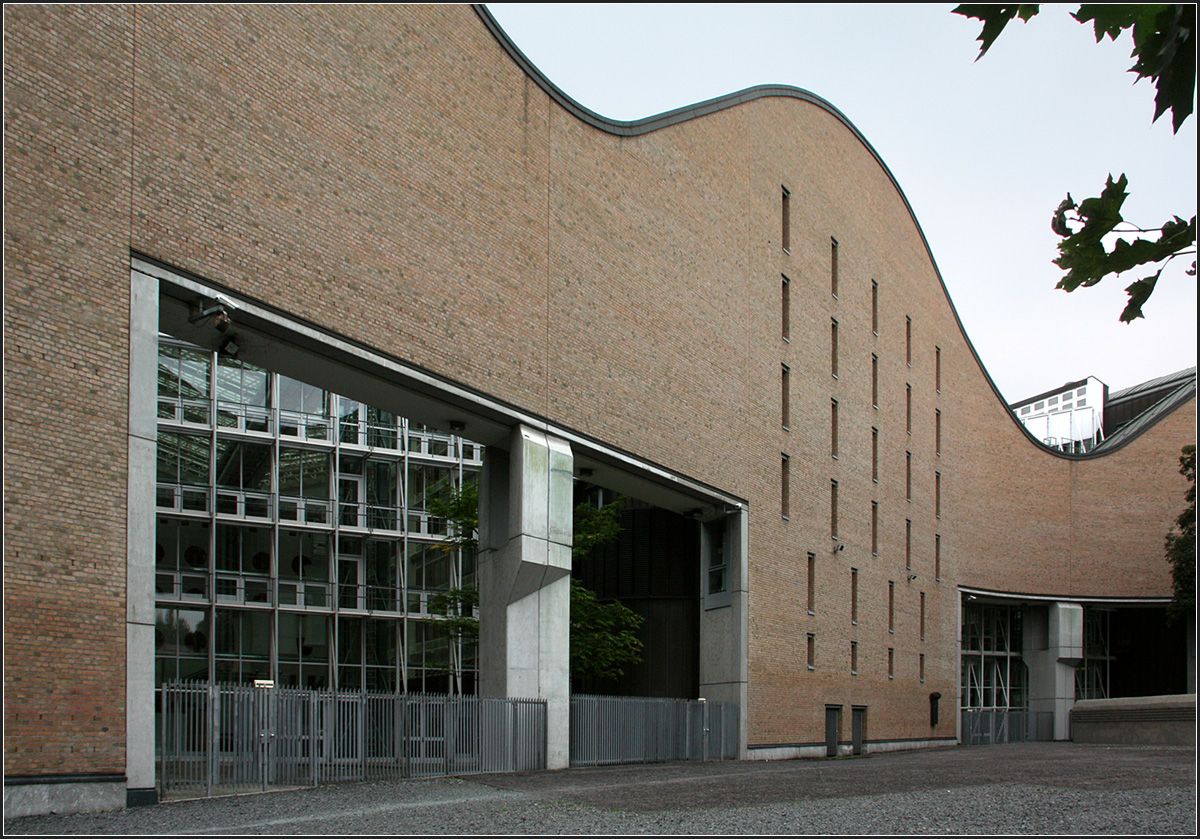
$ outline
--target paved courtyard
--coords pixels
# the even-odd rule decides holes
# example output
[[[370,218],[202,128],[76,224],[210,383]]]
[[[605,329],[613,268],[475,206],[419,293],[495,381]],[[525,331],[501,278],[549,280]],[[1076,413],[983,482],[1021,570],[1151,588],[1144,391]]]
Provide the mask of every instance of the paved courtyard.
[[[1194,835],[1197,826],[1195,748],[1101,746],[1066,743],[1031,743],[984,747],[962,747],[825,760],[644,765],[324,786],[320,788],[177,802],[111,813],[31,817],[4,821],[5,834],[438,834],[1027,834],[1111,834]]]

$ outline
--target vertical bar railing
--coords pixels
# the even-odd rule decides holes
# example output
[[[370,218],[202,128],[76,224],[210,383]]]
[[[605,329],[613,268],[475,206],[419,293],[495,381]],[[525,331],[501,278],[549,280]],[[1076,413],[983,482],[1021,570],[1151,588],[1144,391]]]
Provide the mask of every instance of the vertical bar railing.
[[[594,765],[682,760],[736,759],[736,707],[731,703],[697,700],[577,695],[571,698],[570,750],[571,765]],[[727,730],[732,719],[734,728],[731,734]]]
[[[159,784],[164,799],[175,793],[205,796],[281,786],[317,785],[323,781],[358,780],[545,768],[545,701],[465,696],[393,694],[197,683],[167,683],[161,689]]]

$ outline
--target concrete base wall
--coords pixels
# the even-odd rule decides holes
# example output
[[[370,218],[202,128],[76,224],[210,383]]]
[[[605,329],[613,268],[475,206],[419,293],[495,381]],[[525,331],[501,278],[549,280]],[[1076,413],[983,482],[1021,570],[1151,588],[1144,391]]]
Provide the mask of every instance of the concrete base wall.
[[[30,815],[65,814],[120,809],[126,806],[126,784],[123,780],[108,782],[21,783],[17,784],[6,783],[4,789],[4,815],[6,819]]]
[[[1196,694],[1168,696],[1141,697],[1095,700],[1082,700],[1076,703],[1071,713],[1071,738],[1074,742],[1098,744],[1195,746],[1196,740]]]
[[[784,746],[762,747],[752,747],[748,749],[747,760],[779,760],[827,758],[825,743]],[[864,754],[904,751],[918,749],[951,747],[957,745],[957,741],[953,739],[928,739],[926,740],[907,740],[866,742],[863,746]],[[851,743],[839,743],[839,756],[850,756],[852,748]]]

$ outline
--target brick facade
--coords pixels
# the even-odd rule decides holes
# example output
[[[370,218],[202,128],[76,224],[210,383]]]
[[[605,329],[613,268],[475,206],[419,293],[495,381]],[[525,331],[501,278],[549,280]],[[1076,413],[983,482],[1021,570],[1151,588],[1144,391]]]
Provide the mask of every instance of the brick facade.
[[[1036,446],[1013,419],[970,348],[907,204],[874,152],[831,110],[793,96],[764,97],[636,136],[608,134],[568,113],[518,67],[469,6],[6,6],[5,599],[5,775],[123,771],[129,253],[144,254],[749,501],[749,743],[771,745],[821,742],[826,704],[869,706],[869,738],[903,740],[955,736],[959,585],[1049,595],[1155,597],[1170,595],[1161,539],[1183,503],[1177,452],[1194,437],[1194,399],[1119,452],[1086,460],[1054,456]],[[781,425],[781,366],[789,368],[789,427]],[[790,249],[782,245],[781,188],[789,190]],[[928,695],[945,696],[940,727],[929,727]],[[781,515],[781,456],[789,460],[788,516]],[[815,603],[808,614],[807,554],[814,554]],[[831,454],[831,400],[838,401],[838,457]],[[782,278],[791,301],[788,337],[782,336]],[[837,481],[837,540],[831,537],[831,482]],[[857,569],[857,624],[851,620],[851,569]],[[837,240],[838,289],[831,293],[832,240]],[[872,479],[872,429],[878,433],[877,481]],[[832,375],[832,322],[837,321],[837,376]],[[871,503],[878,504],[876,551],[872,552]]]

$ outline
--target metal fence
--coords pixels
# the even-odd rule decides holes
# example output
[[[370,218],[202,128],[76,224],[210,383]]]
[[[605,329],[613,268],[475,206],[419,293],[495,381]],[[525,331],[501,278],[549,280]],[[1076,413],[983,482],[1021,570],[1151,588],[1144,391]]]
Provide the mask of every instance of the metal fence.
[[[1054,741],[1053,712],[1037,712],[1002,710],[963,709],[961,713],[962,733],[961,741],[963,745],[976,745],[1034,741]]]
[[[576,766],[667,761],[736,759],[738,755],[738,717],[736,703],[695,700],[583,695],[572,695],[570,711],[570,764]]]
[[[160,794],[212,795],[279,787],[314,786],[323,782],[398,778],[540,769],[546,766],[546,706],[543,700],[412,694],[399,695],[222,684],[175,682],[162,685],[159,740]]]

